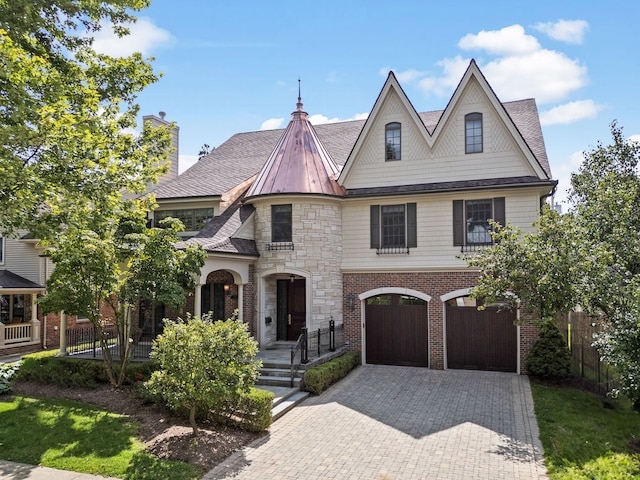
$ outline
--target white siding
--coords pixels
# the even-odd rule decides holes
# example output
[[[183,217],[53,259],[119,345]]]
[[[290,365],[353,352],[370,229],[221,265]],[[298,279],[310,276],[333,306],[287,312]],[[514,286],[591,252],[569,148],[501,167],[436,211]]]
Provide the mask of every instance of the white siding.
[[[5,237],[4,252],[4,264],[0,268],[8,270],[14,273],[34,282],[42,284],[40,276],[40,269],[41,261],[39,256],[41,252],[41,249],[36,249],[34,243],[22,241],[18,238]],[[20,237],[27,232],[19,232]]]
[[[505,196],[506,222],[518,226],[524,231],[532,231],[539,214],[539,192],[532,189],[522,189],[513,191],[496,190],[492,191],[397,197],[390,197],[344,202],[342,211],[343,241],[342,269],[346,271],[401,271],[461,269],[466,268],[466,262],[458,258],[461,248],[453,245],[453,201],[458,199],[469,200]],[[410,254],[376,254],[376,249],[370,249],[370,204],[389,205],[417,202],[417,248],[410,249]]]
[[[533,169],[519,148],[476,80],[472,79],[466,87],[447,122],[438,126],[439,132],[431,149],[394,90],[384,99],[379,115],[375,118],[357,156],[351,159],[353,164],[345,182],[345,187],[350,189],[357,188],[400,185],[536,175]],[[465,154],[465,115],[474,112],[483,113],[483,153]],[[384,154],[385,125],[390,122],[402,123],[401,144],[401,160],[386,162]]]

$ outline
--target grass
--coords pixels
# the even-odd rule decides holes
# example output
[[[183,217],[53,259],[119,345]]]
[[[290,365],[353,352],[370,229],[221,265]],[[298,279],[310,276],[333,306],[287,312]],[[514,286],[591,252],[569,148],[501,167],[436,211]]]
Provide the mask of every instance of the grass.
[[[549,386],[532,382],[532,388],[537,419],[547,467],[550,480],[611,480],[640,478],[640,453],[634,453],[631,446],[634,441],[640,446],[640,413],[634,411],[623,402],[611,402],[599,396],[580,390],[567,387]]]
[[[138,427],[128,417],[107,412],[93,406],[61,400],[38,399],[23,397],[15,397],[0,402],[0,457],[5,460],[60,469],[115,477],[125,479],[197,479],[201,473],[195,466],[180,462],[161,461],[144,451],[144,446],[135,436]]]

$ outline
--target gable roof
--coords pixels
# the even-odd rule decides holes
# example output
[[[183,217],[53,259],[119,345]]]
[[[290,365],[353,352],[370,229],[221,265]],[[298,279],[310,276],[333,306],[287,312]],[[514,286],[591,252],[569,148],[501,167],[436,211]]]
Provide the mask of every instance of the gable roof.
[[[339,169],[322,144],[308,119],[308,114],[303,109],[300,96],[298,98],[297,108],[292,114],[291,120],[258,176],[247,192],[247,198],[266,195],[292,193],[315,194],[337,196],[344,196],[344,189],[335,181]]]
[[[235,134],[174,180],[158,186],[153,191],[158,200],[201,197],[220,197],[228,191],[259,173],[274,151],[285,133],[285,129],[276,129]],[[473,60],[445,110],[416,113],[416,123],[422,124],[425,137],[430,138],[437,134],[438,125],[445,122],[457,98],[471,75],[478,80],[494,103],[498,112],[528,157],[548,179],[552,177],[535,101],[530,99],[500,103]],[[318,140],[338,167],[344,166],[366,124],[367,120],[354,120],[319,125],[312,128]],[[395,77],[391,75],[399,92],[404,95]],[[416,111],[407,99],[409,111]]]
[[[444,129],[439,125],[445,125],[461,98],[465,88],[472,79],[476,80],[520,149],[524,156],[538,176],[547,180],[552,179],[534,99],[521,102],[529,102],[526,106],[516,102],[509,102],[518,106],[512,110],[519,123],[509,114],[506,105],[501,103],[474,60],[472,59],[445,109],[438,115],[433,112],[418,114],[399,83],[394,73],[390,71],[385,82],[342,170],[339,179],[340,184],[344,184],[359,152],[362,148],[372,126],[382,110],[385,99],[394,91],[397,95],[406,112],[413,120],[425,142],[431,149]]]

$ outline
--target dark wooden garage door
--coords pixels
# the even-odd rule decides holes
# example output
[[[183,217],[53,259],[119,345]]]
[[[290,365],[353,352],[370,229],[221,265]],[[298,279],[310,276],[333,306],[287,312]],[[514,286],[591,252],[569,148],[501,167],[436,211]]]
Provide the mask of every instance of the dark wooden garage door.
[[[446,325],[447,367],[455,369],[473,369],[512,372],[516,372],[517,366],[517,329],[515,325],[516,313],[487,306],[485,310],[480,311],[474,306],[455,306],[448,303],[446,309]]]
[[[427,303],[420,299],[403,295],[389,294],[367,299],[365,332],[366,344],[366,363],[375,364],[413,366],[428,366]]]

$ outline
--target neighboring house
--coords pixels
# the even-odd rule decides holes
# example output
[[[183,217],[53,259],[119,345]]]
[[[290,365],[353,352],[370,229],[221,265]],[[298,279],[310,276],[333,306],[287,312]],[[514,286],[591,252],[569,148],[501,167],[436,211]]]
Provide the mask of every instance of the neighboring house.
[[[44,283],[43,270],[46,264],[45,260],[39,256],[39,252],[35,247],[35,242],[22,232],[23,237],[0,237],[0,356],[6,351],[13,351],[18,347],[35,349],[39,348],[41,339],[41,325],[38,318],[36,300],[38,295],[44,293]]]
[[[533,324],[514,325],[516,314],[490,306],[480,312],[468,295],[478,276],[460,256],[491,245],[488,219],[531,230],[547,197],[553,192],[557,182],[552,179],[536,107],[534,99],[501,103],[473,60],[443,111],[417,113],[393,73],[389,74],[367,120],[311,126],[300,99],[287,129],[235,134],[183,174],[153,189],[159,204],[155,219],[173,215],[186,223],[185,242],[201,244],[209,254],[197,286],[185,309],[198,315],[212,310],[215,318],[227,318],[236,308],[263,349],[281,341],[297,340],[303,326],[311,331],[328,326],[330,319],[343,326],[350,350],[361,350],[363,363],[425,366],[436,369],[463,368],[524,372],[524,359],[538,333]]]

